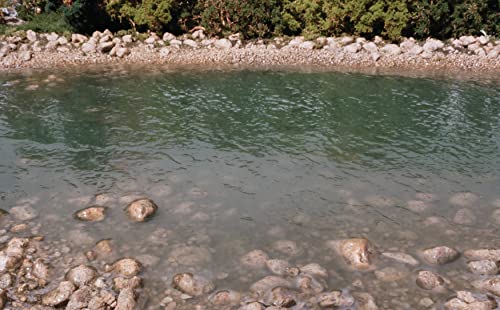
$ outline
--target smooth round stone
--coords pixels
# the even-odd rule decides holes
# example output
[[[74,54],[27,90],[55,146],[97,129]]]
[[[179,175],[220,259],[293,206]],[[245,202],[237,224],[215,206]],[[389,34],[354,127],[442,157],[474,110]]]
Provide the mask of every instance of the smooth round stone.
[[[372,261],[375,255],[376,255],[376,251],[372,244],[366,239],[362,238],[356,238],[352,239],[348,239],[342,240],[333,244],[337,251],[343,258],[346,263],[353,268],[359,270],[367,270],[372,268]]]
[[[65,279],[73,284],[78,287],[81,287],[90,284],[92,280],[96,277],[97,273],[95,269],[92,267],[85,265],[80,265],[78,266],[73,268],[66,274]]]
[[[244,266],[249,268],[256,269],[264,268],[266,267],[266,263],[269,259],[269,256],[264,251],[260,250],[256,249],[258,250],[253,250],[244,255],[240,258],[240,263]]]
[[[468,265],[468,269],[474,274],[481,275],[495,275],[497,274],[499,270],[496,262],[492,260],[482,260],[478,261],[472,261],[467,264]]]
[[[469,207],[473,205],[478,199],[478,198],[475,194],[468,192],[462,192],[453,195],[450,197],[449,202],[454,205],[464,207]]]
[[[136,260],[132,258],[124,258],[117,261],[113,264],[113,270],[118,273],[127,277],[135,276],[136,275],[140,273],[141,269],[141,264]]]
[[[173,287],[178,290],[186,294],[193,296],[198,296],[209,293],[215,289],[215,285],[211,281],[204,277],[199,275],[194,275],[190,273],[181,273],[174,276],[172,283]]]
[[[76,211],[74,215],[78,220],[92,222],[96,222],[104,220],[106,211],[107,208],[103,206],[94,206],[86,208]]]
[[[417,276],[416,283],[417,285],[423,289],[428,290],[432,290],[439,287],[443,286],[444,282],[444,279],[440,276],[433,272],[424,270],[425,271],[419,271]]]
[[[217,305],[238,305],[241,299],[241,294],[238,292],[230,290],[222,290],[217,292],[211,296],[210,300],[212,304]]]
[[[47,306],[51,306],[53,307],[59,305],[68,300],[75,289],[75,287],[71,282],[67,281],[62,281],[57,288],[43,296],[42,300],[42,304]]]
[[[298,246],[297,246],[296,242],[289,240],[279,240],[275,242],[274,242],[272,246],[273,249],[287,256],[297,256],[301,252]]]
[[[141,198],[133,201],[127,206],[125,210],[130,220],[137,222],[142,222],[152,217],[156,212],[158,208],[156,204],[150,199],[145,198]]]
[[[22,221],[26,221],[34,219],[38,217],[38,212],[34,209],[31,207],[27,205],[22,205],[24,206],[16,206],[10,209],[10,214],[16,219]]]
[[[455,260],[460,256],[459,252],[452,248],[445,246],[439,246],[423,250],[421,255],[429,264],[438,265],[449,263]]]

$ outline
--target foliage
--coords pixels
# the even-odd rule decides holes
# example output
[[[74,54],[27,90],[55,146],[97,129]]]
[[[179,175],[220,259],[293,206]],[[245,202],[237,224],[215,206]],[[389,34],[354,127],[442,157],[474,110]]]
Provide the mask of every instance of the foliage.
[[[66,22],[60,12],[51,12],[32,16],[30,20],[26,21],[23,25],[13,26],[2,25],[4,29],[0,29],[0,33],[13,33],[17,31],[21,31],[32,30],[36,32],[51,33],[49,32],[63,33],[72,31],[72,28]]]
[[[112,28],[109,17],[104,10],[104,4],[98,0],[76,0],[69,6],[64,7],[63,11],[65,20],[78,32],[83,33],[90,33],[95,30],[102,29],[108,27]]]

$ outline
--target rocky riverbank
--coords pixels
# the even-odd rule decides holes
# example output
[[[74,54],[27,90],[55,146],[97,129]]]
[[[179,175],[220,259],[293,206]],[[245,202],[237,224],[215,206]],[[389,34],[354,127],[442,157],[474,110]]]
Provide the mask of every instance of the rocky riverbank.
[[[18,68],[49,68],[74,65],[123,63],[128,64],[141,64],[145,63],[187,65],[214,65],[231,64],[251,66],[281,65],[285,66],[310,65],[325,67],[427,69],[449,69],[484,72],[495,72],[500,70],[500,41],[486,36],[466,36],[456,39],[445,41],[430,39],[424,42],[418,42],[412,39],[405,39],[399,44],[388,43],[377,36],[372,42],[363,38],[348,37],[323,37],[309,41],[302,37],[288,38],[278,37],[273,39],[248,41],[242,40],[239,35],[232,35],[227,38],[206,38],[202,30],[198,30],[192,33],[177,37],[169,33],[160,36],[155,34],[117,35],[108,31],[96,32],[90,37],[78,34],[67,36],[60,36],[54,33],[42,34],[31,31],[21,34],[0,37],[0,69],[8,70]]]
[[[288,239],[275,240],[267,249],[249,249],[246,254],[236,258],[242,274],[247,273],[258,276],[258,280],[250,282],[246,289],[219,287],[219,283],[232,276],[227,273],[204,272],[191,267],[205,263],[213,255],[209,249],[197,244],[200,240],[188,245],[175,247],[169,254],[168,264],[175,267],[176,272],[165,278],[165,289],[161,296],[147,296],[148,286],[153,284],[144,275],[148,268],[155,273],[165,273],[158,268],[159,258],[146,254],[134,258],[126,255],[127,246],[110,239],[102,239],[82,251],[74,251],[86,237],[84,233],[68,233],[67,239],[47,240],[41,233],[43,227],[38,213],[29,200],[8,210],[0,210],[0,309],[36,309],[40,310],[59,309],[116,309],[121,310],[144,309],[355,309],[371,310],[390,308],[388,301],[380,300],[376,293],[380,283],[392,287],[390,294],[395,300],[409,294],[415,297],[423,291],[429,297],[421,297],[416,303],[423,309],[443,309],[451,310],[474,309],[497,309],[500,301],[500,278],[499,273],[500,249],[477,247],[460,251],[444,244],[433,244],[412,254],[397,248],[384,249],[383,245],[375,244],[366,237],[352,237],[340,239],[326,239],[318,254],[335,256],[338,263],[336,270],[328,269],[313,260],[297,261],[306,250],[303,245]],[[164,209],[151,199],[125,196],[118,200],[124,204],[123,214],[128,221],[137,225],[151,225],[147,222]],[[105,204],[112,204],[113,196],[101,194],[86,202],[88,206],[77,211],[73,218],[74,224],[91,225],[111,217]],[[476,220],[469,208],[462,208],[452,220],[459,225],[469,225]],[[472,193],[460,193],[450,198],[450,203],[465,206],[476,198]],[[343,272],[357,275],[358,279],[342,285]],[[155,241],[168,232],[151,234]],[[225,261],[218,264],[228,264],[233,258],[229,252]],[[465,280],[469,289],[458,289]],[[418,204],[414,202],[410,206],[419,212]],[[498,210],[491,216],[498,222]],[[426,222],[437,221],[431,217]]]

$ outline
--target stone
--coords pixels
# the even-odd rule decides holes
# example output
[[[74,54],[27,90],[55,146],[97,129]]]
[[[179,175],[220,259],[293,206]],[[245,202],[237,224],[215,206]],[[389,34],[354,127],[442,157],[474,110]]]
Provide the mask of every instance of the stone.
[[[395,44],[388,44],[384,46],[379,50],[384,54],[390,56],[395,56],[401,54],[401,50],[399,46]]]
[[[132,35],[128,34],[129,35],[125,35],[122,37],[122,41],[127,44],[129,44],[133,42],[134,41]]]
[[[461,192],[455,194],[450,197],[449,202],[450,204],[462,207],[469,207],[473,205],[478,199],[478,198],[475,194],[468,192]]]
[[[251,291],[257,293],[257,294],[262,296],[266,292],[270,290],[275,287],[281,286],[282,287],[290,287],[292,286],[290,282],[284,278],[277,276],[267,276],[253,283],[250,288]]]
[[[59,45],[64,45],[68,44],[68,41],[66,37],[62,36],[60,37],[59,37],[57,41]]]
[[[496,59],[500,55],[500,51],[496,49],[492,49],[494,50],[489,51],[487,55],[487,58],[490,59]],[[500,225],[500,211],[498,210],[496,210],[497,214],[495,223],[498,225]]]
[[[346,53],[349,53],[354,54],[361,50],[361,44],[357,43],[353,43],[348,45],[347,45],[343,48]]]
[[[366,239],[362,238],[355,238],[353,239],[347,239],[335,242],[331,245],[343,258],[346,263],[351,267],[357,270],[367,270],[372,268],[372,261],[375,255],[376,255],[376,251],[372,244]]]
[[[471,210],[467,208],[458,209],[453,219],[454,222],[461,225],[471,225],[475,224],[477,219],[472,210]]]
[[[42,304],[48,306],[53,306],[53,307],[61,304],[69,299],[75,289],[75,287],[71,282],[67,281],[62,281],[57,288],[51,291],[42,297]]]
[[[32,269],[32,273],[35,277],[39,279],[43,287],[49,281],[50,277],[50,270],[48,266],[46,265],[42,259],[37,259],[33,264]]]
[[[472,286],[480,290],[484,290],[493,294],[497,296],[498,297],[500,297],[500,276],[496,276],[491,278],[474,281],[472,282]]]
[[[103,35],[99,40],[98,42],[101,43],[109,42],[112,41],[112,36],[110,35]]]
[[[470,250],[466,250],[463,255],[465,257],[470,260],[487,260],[500,261],[500,249],[474,249]]]
[[[485,45],[487,45],[490,41],[490,37],[486,36],[482,35],[484,36],[480,36],[477,40],[480,44]]]
[[[113,264],[113,270],[118,273],[125,276],[129,277],[134,276],[140,273],[141,269],[141,264],[136,260],[132,258],[124,258],[119,260]]]
[[[301,43],[298,46],[299,48],[309,50],[313,50],[315,47],[315,43],[312,41],[305,41]]]
[[[301,252],[297,245],[294,241],[288,240],[278,240],[272,244],[272,248],[276,251],[277,251],[287,256],[296,256],[301,253]]]
[[[379,51],[378,46],[373,42],[368,42],[363,45],[363,49],[368,52],[370,53],[374,53]]]
[[[333,307],[350,307],[354,304],[355,300],[352,296],[347,294],[340,291],[332,291],[327,293],[323,293],[318,296],[318,304],[322,307],[326,308]]]
[[[53,32],[49,34],[46,34],[46,37],[48,41],[57,41],[59,37],[56,33]]]
[[[116,304],[115,310],[135,310],[136,308],[135,294],[132,288],[125,288],[120,291],[120,292],[117,299]]]
[[[405,278],[409,276],[409,272],[407,270],[399,268],[391,267],[386,267],[379,270],[375,270],[374,273],[377,279],[383,282],[393,282],[398,281]]]
[[[413,266],[418,266],[419,262],[413,257],[411,255],[399,252],[385,252],[381,254],[381,255],[401,263],[406,264]]]
[[[4,309],[5,304],[7,303],[7,297],[5,291],[4,291],[0,289],[0,309]]]
[[[28,40],[28,41],[33,42],[37,41],[38,39],[38,37],[36,33],[32,30],[27,30],[26,35],[26,36]]]
[[[424,43],[423,48],[423,50],[426,51],[430,52],[434,52],[441,49],[445,46],[443,42],[439,40],[435,39],[429,39]]]
[[[118,291],[119,291],[125,288],[130,288],[135,289],[141,286],[142,282],[141,278],[137,277],[138,276],[134,276],[131,278],[117,277],[113,279],[113,288]]]
[[[202,29],[201,29],[194,31],[192,34],[192,38],[198,40],[204,40],[206,37]]]
[[[87,286],[83,286],[74,292],[71,296],[67,305],[65,309],[68,310],[78,310],[83,309],[87,307],[92,297],[92,290]]]
[[[156,38],[153,36],[148,37],[146,40],[144,40],[145,45],[146,44],[154,44],[156,42]]]
[[[421,213],[425,211],[430,207],[428,203],[424,201],[420,200],[411,200],[407,202],[407,208],[416,213]]]
[[[0,290],[9,288],[14,282],[13,276],[9,273],[5,273],[0,276]]]
[[[353,37],[347,36],[340,38],[339,43],[344,46],[347,45],[348,45],[354,42],[355,41]]]
[[[416,56],[422,53],[424,50],[421,46],[417,45],[416,45],[408,51],[408,54],[413,55],[411,56]]]
[[[73,35],[72,33],[71,42],[74,44],[78,44],[86,42],[88,39],[85,35],[79,34],[74,33]]]
[[[230,290],[222,290],[217,292],[210,298],[210,302],[215,305],[236,305],[240,303],[241,298],[241,294],[238,292]]]
[[[289,41],[287,46],[290,47],[294,48],[299,46],[300,44],[304,42],[304,37],[300,36],[296,37]]]
[[[185,45],[189,47],[194,49],[198,48],[198,43],[196,41],[189,39],[187,39],[183,41],[183,45]]]
[[[74,215],[76,219],[83,221],[96,222],[104,220],[106,214],[107,207],[101,206],[92,206],[77,211]]]
[[[298,296],[298,292],[287,287],[278,287],[273,288],[264,298],[266,304],[275,306],[279,309],[287,308],[291,308],[297,304]]]
[[[270,259],[266,261],[266,265],[269,270],[274,274],[282,276],[287,275],[287,270],[291,267],[289,263],[287,261],[278,259]]]
[[[242,265],[249,268],[258,269],[264,268],[266,267],[266,263],[269,259],[269,256],[264,251],[260,250],[252,250],[246,254],[241,257],[240,260],[241,265]]]
[[[475,44],[468,45],[467,49],[470,51],[476,52],[474,51],[479,50],[481,49],[481,45],[478,43],[473,43]]]
[[[232,46],[232,44],[230,40],[223,38],[218,40],[213,43],[215,48],[222,49],[230,49]]]
[[[424,298],[423,298],[419,301],[419,305],[425,308],[428,308],[434,304],[434,301],[431,299],[427,297]]]
[[[32,52],[30,51],[25,51],[21,53],[21,57],[23,61],[27,61],[31,60],[32,56]]]
[[[298,288],[299,289],[303,292],[307,294],[318,294],[324,291],[325,287],[327,286],[326,282],[322,279],[318,279],[312,275],[304,273],[300,274],[294,278],[294,287]]]
[[[211,281],[204,277],[199,275],[194,275],[190,273],[181,273],[174,276],[172,283],[173,287],[178,290],[184,293],[188,294],[192,296],[198,296],[209,293],[215,289],[215,285]]]
[[[252,302],[245,304],[241,306],[238,310],[264,310],[265,308],[261,303],[257,302]]]
[[[461,36],[459,39],[463,46],[467,46],[476,42],[476,38],[473,36]]]
[[[172,262],[176,262],[178,264],[186,266],[196,266],[204,264],[210,262],[212,258],[212,255],[207,247],[199,246],[188,246],[180,245],[182,246],[177,246],[172,249],[169,255],[168,260]]]
[[[104,43],[99,43],[97,50],[102,53],[107,53],[111,51],[115,45],[115,43],[111,42],[102,42]]]
[[[156,212],[158,208],[156,204],[150,199],[145,198],[141,198],[133,201],[127,206],[125,210],[130,220],[137,222],[142,222],[152,217]]]
[[[93,41],[89,41],[89,42],[84,43],[81,48],[81,50],[85,53],[91,53],[96,51],[96,45]]]
[[[58,41],[50,41],[45,45],[45,49],[49,51],[57,50],[55,49],[57,48],[59,44],[58,45]]]
[[[165,33],[164,34],[162,38],[164,40],[162,41],[169,42],[173,40],[176,39],[175,35],[172,34],[168,32],[167,32]]]
[[[85,286],[91,283],[94,278],[95,278],[97,274],[96,270],[92,267],[85,265],[79,265],[69,270],[65,277],[66,280],[69,281],[76,286],[79,287]]]
[[[427,290],[433,290],[437,288],[442,287],[444,284],[444,280],[442,277],[431,271],[423,270],[424,271],[419,271],[417,276],[416,283],[420,288]]]
[[[169,55],[168,54],[170,53],[170,50],[168,48],[164,47],[160,49],[159,53],[161,57],[165,57]]]
[[[130,50],[128,48],[124,47],[121,47],[117,48],[116,52],[116,56],[120,58],[122,58],[130,53]]]
[[[480,260],[478,261],[472,261],[467,264],[468,268],[473,274],[482,275],[495,275],[497,274],[499,270],[496,262],[491,260]]]
[[[402,42],[401,42],[399,46],[402,52],[408,52],[415,47],[416,44],[414,40],[406,39]]]
[[[10,214],[16,219],[22,221],[27,221],[32,220],[38,217],[38,212],[30,206],[28,205],[23,205],[21,206],[16,206],[12,208],[11,207]]]
[[[353,293],[353,295],[356,301],[357,310],[377,310],[379,309],[376,303],[374,298],[371,294],[362,292],[356,292],[358,293]]]
[[[444,264],[449,263],[455,260],[460,256],[459,252],[452,248],[445,246],[439,246],[427,249],[422,251],[422,256],[427,263],[435,265],[440,265]]]
[[[328,277],[328,272],[325,268],[320,265],[316,263],[311,263],[306,265],[299,268],[301,273],[304,273],[323,278],[327,279]]]

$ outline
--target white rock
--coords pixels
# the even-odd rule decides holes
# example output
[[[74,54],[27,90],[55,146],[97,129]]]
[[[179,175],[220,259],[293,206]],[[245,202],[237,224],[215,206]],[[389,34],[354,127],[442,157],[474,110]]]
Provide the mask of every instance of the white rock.
[[[424,51],[433,52],[443,48],[444,47],[444,43],[442,41],[435,39],[428,39],[423,46]]]
[[[68,39],[67,41],[66,37],[62,36],[60,37],[59,37],[57,41],[59,45],[64,45],[68,44]]]
[[[168,56],[169,52],[170,54],[170,50],[168,48],[164,47],[165,48],[161,48],[159,52],[161,57],[165,57]]]
[[[305,49],[310,50],[314,49],[315,45],[315,43],[311,41],[305,41],[300,44],[299,45],[298,47],[302,49]]]
[[[339,41],[341,44],[342,45],[347,45],[353,43],[355,41],[353,37],[347,36],[346,37],[342,37]]]
[[[27,61],[31,60],[32,56],[32,55],[31,51],[25,51],[21,53],[21,58],[24,60],[22,61]]]
[[[162,38],[164,40],[162,41],[169,42],[173,40],[176,39],[175,35],[172,34],[168,32],[167,32],[165,33],[164,34]]]
[[[219,49],[230,49],[232,46],[232,44],[230,40],[223,38],[224,39],[220,39],[214,42],[214,46]]]
[[[154,44],[154,43],[156,40],[157,39],[153,36],[151,36],[145,40],[144,43],[147,44]]]
[[[96,48],[96,44],[92,41],[93,42],[89,41],[89,42],[84,43],[81,48],[84,53],[88,53],[95,52]]]
[[[478,42],[483,45],[485,45],[489,43],[490,39],[490,38],[483,35],[484,36],[480,36],[478,39]]]
[[[183,44],[189,47],[194,49],[198,48],[198,43],[196,41],[189,39],[187,39],[183,41]]]
[[[344,46],[344,51],[348,53],[354,54],[361,50],[361,44],[357,43],[354,43]]]
[[[127,43],[131,43],[133,42],[133,38],[132,35],[124,35],[122,38],[122,40],[123,42],[129,44]]]
[[[122,58],[126,55],[130,53],[129,49],[125,47],[120,47],[116,49],[116,56],[120,58]]]
[[[27,39],[31,42],[33,42],[37,41],[37,35],[34,31],[30,30],[29,29],[26,33],[26,35]]]
[[[294,38],[289,42],[287,46],[290,47],[297,47],[302,43],[304,42],[304,37],[299,36]]]
[[[476,38],[473,36],[461,36],[459,39],[462,43],[463,46],[467,46],[476,42]]]
[[[401,54],[401,50],[398,45],[394,44],[387,44],[381,48],[381,52],[387,55],[391,56],[395,56]]]
[[[56,33],[52,32],[51,34],[46,34],[46,37],[48,41],[56,41],[59,37]]]
[[[368,42],[363,45],[363,49],[370,53],[373,53],[378,52],[378,46],[373,42]]]
[[[192,34],[193,39],[202,40],[206,38],[206,37],[202,29],[201,29],[194,31]]]

